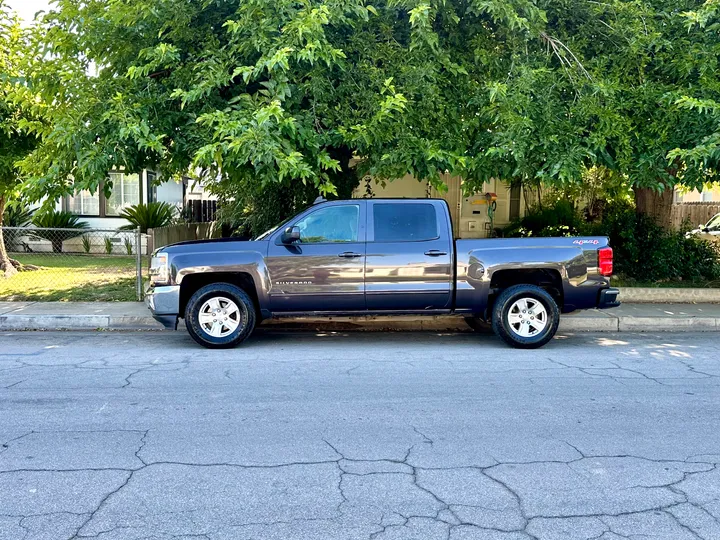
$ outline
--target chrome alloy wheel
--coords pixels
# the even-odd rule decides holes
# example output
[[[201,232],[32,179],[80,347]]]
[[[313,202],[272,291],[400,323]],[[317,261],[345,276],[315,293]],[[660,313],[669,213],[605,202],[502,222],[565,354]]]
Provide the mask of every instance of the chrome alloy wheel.
[[[223,338],[231,334],[242,324],[244,324],[244,318],[238,305],[233,301],[225,297],[214,297],[205,302],[201,307],[199,312],[198,319],[201,329],[210,336],[216,338]]]
[[[544,330],[548,323],[548,315],[544,306],[540,301],[533,298],[521,298],[512,305],[508,313],[508,323],[514,334],[526,338],[536,336]]]

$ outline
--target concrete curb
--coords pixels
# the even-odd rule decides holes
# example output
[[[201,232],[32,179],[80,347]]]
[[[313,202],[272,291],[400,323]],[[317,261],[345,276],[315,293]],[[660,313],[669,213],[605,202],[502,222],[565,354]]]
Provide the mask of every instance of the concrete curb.
[[[0,331],[71,330],[94,331],[163,331],[163,327],[151,317],[142,303],[95,304],[91,303],[0,303]],[[627,304],[610,310],[589,310],[561,316],[559,331],[567,333],[586,332],[697,332],[720,331],[720,306],[713,304],[666,304],[660,305],[638,304]],[[264,322],[261,328],[271,331],[364,332],[399,331],[472,332],[461,316],[408,317],[368,317],[336,317],[328,319],[276,319]]]
[[[655,304],[674,303],[720,303],[720,288],[652,288],[630,287],[620,287],[619,301],[626,303],[651,303]]]

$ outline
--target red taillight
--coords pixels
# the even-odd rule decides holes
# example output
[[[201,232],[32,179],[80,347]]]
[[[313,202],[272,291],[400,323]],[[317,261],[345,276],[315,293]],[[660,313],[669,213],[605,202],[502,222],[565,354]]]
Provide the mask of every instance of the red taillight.
[[[598,265],[600,274],[604,276],[611,276],[613,272],[613,252],[612,248],[606,247],[598,250]]]

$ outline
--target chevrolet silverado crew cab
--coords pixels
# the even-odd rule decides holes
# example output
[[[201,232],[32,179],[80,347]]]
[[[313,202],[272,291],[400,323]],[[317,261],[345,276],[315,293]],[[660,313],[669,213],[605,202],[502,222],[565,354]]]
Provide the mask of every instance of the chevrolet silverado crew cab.
[[[449,210],[446,201],[433,199],[357,199],[351,200],[321,201],[251,241],[232,239],[184,242],[160,248],[152,255],[146,302],[154,317],[167,327],[176,330],[179,318],[184,318],[188,332],[199,344],[213,349],[236,346],[248,338],[259,321],[273,317],[387,315],[461,315],[473,321],[490,322],[495,333],[514,348],[537,348],[551,340],[558,328],[560,314],[588,308],[607,308],[619,305],[617,289],[609,287],[614,257],[605,237],[489,239],[454,239]]]

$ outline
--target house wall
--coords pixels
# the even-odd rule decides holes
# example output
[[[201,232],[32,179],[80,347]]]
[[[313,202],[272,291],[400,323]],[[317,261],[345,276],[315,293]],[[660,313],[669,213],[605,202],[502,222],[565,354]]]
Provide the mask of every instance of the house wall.
[[[706,189],[701,192],[696,190],[684,193],[678,190],[676,192],[675,201],[679,203],[702,202],[720,202],[720,186],[716,186],[711,189]]]
[[[462,179],[448,174],[441,177],[447,187],[447,191],[441,192],[433,188],[428,188],[427,181],[420,181],[410,175],[387,182],[384,186],[378,181],[370,180],[371,198],[441,198],[447,201],[450,209],[455,235],[460,238],[484,238],[489,236],[490,230],[504,227],[510,223],[510,188],[503,181],[495,180],[485,184],[482,192],[474,195],[467,195],[463,193]],[[496,207],[492,224],[488,212],[488,207],[483,194],[488,192],[497,194]],[[353,198],[363,198],[367,196],[368,186],[364,180],[353,192]],[[520,192],[520,215],[523,215],[525,209],[522,194]]]

